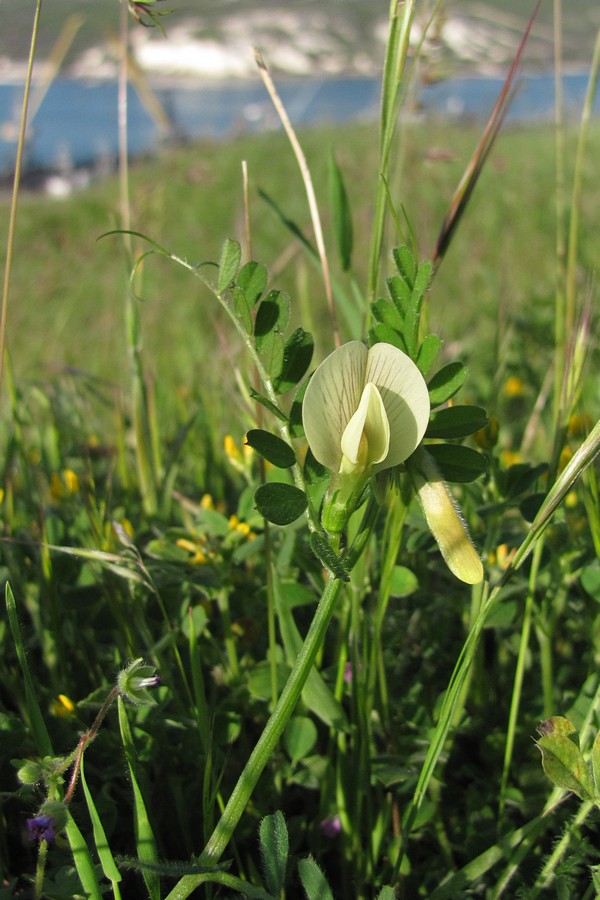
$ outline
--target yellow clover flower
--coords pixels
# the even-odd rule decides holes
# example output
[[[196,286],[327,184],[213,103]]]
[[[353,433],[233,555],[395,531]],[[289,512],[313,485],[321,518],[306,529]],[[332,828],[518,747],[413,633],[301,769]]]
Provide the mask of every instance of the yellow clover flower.
[[[368,350],[360,341],[352,341],[334,350],[315,371],[304,395],[302,413],[304,429],[309,446],[316,460],[334,473],[324,505],[323,525],[331,533],[340,533],[353,510],[370,475],[402,463],[412,454],[423,438],[429,420],[430,406],[428,390],[423,376],[413,361],[399,349],[387,343],[377,343]]]

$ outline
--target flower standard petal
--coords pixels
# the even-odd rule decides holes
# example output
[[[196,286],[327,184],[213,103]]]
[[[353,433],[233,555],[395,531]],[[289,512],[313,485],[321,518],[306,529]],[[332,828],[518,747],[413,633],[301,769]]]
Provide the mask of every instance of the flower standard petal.
[[[375,463],[381,462],[388,454],[390,439],[390,428],[385,408],[381,396],[377,387],[370,382],[365,385],[359,406],[345,428],[341,441],[341,447],[343,454],[342,467],[346,460],[353,465],[364,469]]]
[[[374,472],[400,464],[407,459],[414,451],[423,438],[429,420],[430,406],[427,385],[420,371],[413,361],[403,352],[390,344],[378,343],[371,347],[368,353],[365,381],[374,383],[378,389],[385,407],[390,429],[389,451],[386,457],[374,465]]]
[[[327,357],[315,371],[305,392],[302,410],[303,424],[308,444],[318,462],[335,472],[339,470],[342,458],[341,440],[348,423],[357,410],[363,393],[367,360],[367,350],[360,341],[352,341],[340,347]]]

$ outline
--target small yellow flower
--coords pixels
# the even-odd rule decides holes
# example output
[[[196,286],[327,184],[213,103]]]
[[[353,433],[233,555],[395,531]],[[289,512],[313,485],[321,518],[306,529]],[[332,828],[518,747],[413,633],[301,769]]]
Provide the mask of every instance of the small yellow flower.
[[[473,435],[475,441],[481,449],[490,450],[496,445],[498,439],[499,429],[499,422],[498,418],[494,416],[490,416],[487,425]]]
[[[79,492],[79,479],[77,474],[71,469],[68,468],[63,471],[63,479],[68,493],[73,494]]]
[[[587,413],[580,413],[571,416],[568,423],[568,436],[571,438],[586,437],[591,430],[593,425],[592,417]]]
[[[497,547],[496,554],[496,563],[502,570],[506,569],[515,553],[515,548],[510,548],[505,542]]]
[[[570,509],[577,507],[578,503],[578,496],[576,490],[571,490],[573,491],[569,491],[565,497],[565,506]]]
[[[67,695],[59,694],[57,698],[53,700],[50,709],[51,713],[56,716],[64,718],[74,715],[76,707],[74,703]]]
[[[132,524],[128,518],[122,518],[119,523],[129,537],[132,538],[134,537],[134,530]]]
[[[241,453],[232,436],[228,434],[224,439],[224,450],[230,462],[235,465],[241,463]]]
[[[525,393],[525,384],[518,376],[510,376],[504,384],[503,389],[504,395],[510,398],[519,397],[523,396]]]
[[[213,499],[211,495],[206,492],[202,497],[199,504],[202,509],[214,510],[214,503]]]
[[[232,514],[229,519],[229,525],[230,529],[236,531],[246,537],[250,537],[251,533],[251,529],[249,524],[245,522],[241,522],[235,514]]]
[[[509,467],[523,462],[521,454],[517,451],[506,449],[501,451],[500,455],[500,459],[505,468],[509,468]]]
[[[558,466],[558,471],[561,472],[564,470],[572,458],[573,457],[573,453],[569,447],[564,447],[560,454]]]
[[[0,487],[0,504],[1,504],[4,498],[4,489]]]
[[[66,495],[65,487],[59,473],[54,472],[51,474],[50,487],[50,494],[53,500],[57,501],[61,499]]]
[[[190,540],[183,538],[181,538],[176,541],[177,546],[190,552],[191,556],[188,561],[193,565],[204,565],[207,561],[207,557],[203,551],[198,545],[198,544]]]

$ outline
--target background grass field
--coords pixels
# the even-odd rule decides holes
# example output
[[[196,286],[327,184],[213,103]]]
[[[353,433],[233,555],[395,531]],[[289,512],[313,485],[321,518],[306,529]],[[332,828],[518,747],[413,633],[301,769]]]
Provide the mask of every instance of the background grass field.
[[[497,141],[446,256],[431,281],[415,339],[417,360],[430,331],[444,339],[428,389],[441,408],[424,447],[433,455],[443,440],[453,465],[430,484],[461,547],[471,546],[446,490],[459,505],[484,567],[485,581],[473,585],[443,559],[452,555],[419,501],[418,450],[396,474],[381,510],[372,495],[338,537],[318,525],[324,473],[307,457],[295,385],[278,394],[277,324],[265,297],[248,313],[248,269],[238,272],[236,244],[246,245],[241,160],[248,168],[252,256],[268,268],[268,286],[286,291],[291,299],[291,328],[300,325],[315,334],[311,368],[333,349],[322,276],[308,245],[315,239],[299,174],[287,141],[277,132],[223,144],[195,143],[129,167],[131,227],[194,266],[221,260],[221,267],[184,268],[158,254],[145,256],[129,291],[132,260],[153,245],[121,234],[122,196],[116,177],[60,201],[21,192],[8,313],[0,488],[0,578],[6,584],[6,614],[0,616],[0,887],[1,898],[231,896],[333,898],[592,897],[598,892],[600,518],[597,470],[587,466],[599,449],[595,294],[599,130],[595,122],[576,168],[576,130],[563,133],[565,162],[557,167],[556,136],[550,126],[506,130]],[[377,139],[374,126],[320,127],[299,135],[316,184],[344,339],[367,336],[355,309],[350,327],[343,310],[356,303],[365,317],[372,216],[378,174]],[[407,247],[394,257],[391,248],[412,243],[416,259],[427,260],[481,129],[432,121],[402,124],[389,173],[389,224],[380,278],[383,296],[389,275],[411,283],[406,310],[417,295]],[[327,170],[331,147],[343,173],[354,227],[354,267],[346,272],[337,261]],[[282,518],[264,499],[275,482],[285,498],[301,496],[310,515]],[[562,765],[542,768],[535,727],[543,719],[544,749],[559,746]],[[574,208],[581,214],[571,261],[561,243]],[[561,302],[572,276],[576,300],[572,323]],[[243,446],[249,428],[276,460]],[[414,334],[408,312],[392,338]],[[571,184],[581,178],[581,203],[571,208]],[[250,387],[267,392],[267,403],[254,402]]]

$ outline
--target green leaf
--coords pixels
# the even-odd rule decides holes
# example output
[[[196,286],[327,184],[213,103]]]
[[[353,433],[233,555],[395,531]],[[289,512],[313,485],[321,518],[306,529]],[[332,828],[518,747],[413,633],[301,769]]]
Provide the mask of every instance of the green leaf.
[[[485,427],[488,421],[487,415],[484,409],[476,406],[464,405],[458,405],[442,409],[432,415],[425,436],[427,438],[457,439],[474,433]]]
[[[434,362],[443,343],[440,337],[434,334],[429,334],[423,340],[419,348],[415,362],[423,375],[426,376]]]
[[[294,486],[277,482],[260,485],[255,494],[255,501],[256,507],[263,517],[276,525],[287,525],[293,522],[303,514],[307,507],[308,503],[306,495],[299,489]]]
[[[119,695],[118,700],[118,713],[121,738],[128,765],[129,773],[133,795],[134,829],[137,853],[141,862],[148,864],[148,869],[144,869],[143,876],[150,900],[160,900],[160,880],[151,867],[158,863],[158,855],[154,836],[141,791],[136,776],[136,761],[133,740],[125,706],[123,699]]]
[[[433,444],[427,446],[427,451],[435,460],[446,481],[456,483],[468,483],[474,481],[486,473],[488,468],[488,463],[485,457],[480,453],[471,448],[452,444]]]
[[[543,503],[547,495],[547,492],[537,492],[527,496],[519,504],[519,510],[526,521],[532,523]]]
[[[300,878],[308,900],[333,900],[333,895],[325,876],[312,856],[302,859],[298,863],[298,870]]]
[[[265,267],[254,261],[250,261],[243,266],[232,289],[233,302],[239,320],[248,334],[252,333],[252,318],[251,311],[265,289],[267,281],[267,273]]]
[[[286,823],[282,812],[278,810],[273,814],[264,818],[261,822],[259,832],[261,856],[266,888],[273,897],[280,897],[284,888],[289,848],[289,841]]]
[[[291,759],[295,761],[303,759],[311,753],[318,739],[318,733],[317,728],[313,720],[304,716],[295,716],[289,722],[283,735],[283,743],[285,748]]]
[[[223,294],[231,284],[235,278],[239,265],[241,257],[241,248],[238,242],[230,239],[226,239],[223,245],[219,265],[219,272],[217,286],[218,293]]]
[[[307,484],[316,484],[324,480],[330,476],[330,470],[317,461],[309,447],[306,454],[303,470],[304,477]]]
[[[80,777],[88,810],[92,824],[95,845],[103,872],[107,879],[114,883],[119,883],[122,879],[109,846],[107,837],[85,777],[84,762],[84,758],[82,755],[80,767]]]
[[[412,286],[397,275],[387,279],[386,283],[390,296],[397,311],[404,319],[405,314],[409,304],[412,291]]]
[[[406,353],[406,344],[402,335],[396,330],[387,324],[383,323],[378,323],[369,329],[369,347],[377,343],[388,343],[396,347]]]
[[[273,691],[273,668],[270,661],[263,661],[254,665],[248,677],[248,689],[252,697],[267,701],[271,700]],[[277,692],[280,693],[284,686],[290,673],[290,667],[282,663],[278,663],[275,668]]]
[[[600,602],[600,562],[597,560],[586,566],[582,571],[580,580],[584,589],[596,602]]]
[[[374,318],[379,322],[387,325],[393,328],[402,335],[404,325],[404,316],[391,304],[386,300],[381,298],[371,303],[371,311]]]
[[[310,379],[306,379],[300,387],[295,397],[290,409],[289,421],[290,435],[294,438],[300,438],[304,436],[304,432],[302,416],[302,402]]]
[[[406,245],[402,245],[393,249],[392,255],[397,269],[405,282],[412,288],[415,279],[416,269],[415,261],[412,253]]]
[[[287,417],[285,413],[270,400],[257,392],[252,388],[250,388],[250,396],[258,403],[259,403],[275,415],[280,421],[287,421]]]
[[[555,731],[542,736],[536,743],[542,754],[542,764],[545,774],[553,784],[565,790],[571,791],[584,800],[593,801],[595,793],[591,773],[578,746],[566,735]]]
[[[593,744],[591,757],[592,765],[592,772],[594,781],[596,798],[600,797],[600,732],[598,732]]]
[[[264,365],[272,379],[276,379],[281,373],[284,360],[284,345],[282,333],[286,326],[289,318],[289,298],[277,291],[272,291],[260,302],[255,322],[254,334],[256,348]]]
[[[296,461],[296,457],[292,448],[280,438],[266,431],[258,429],[251,429],[246,436],[246,444],[251,447],[270,463],[279,468],[287,469],[293,466]]]
[[[342,175],[332,151],[330,150],[328,171],[329,191],[333,228],[342,270],[347,271],[350,267],[353,242],[353,232],[352,221],[348,199]]]
[[[457,393],[464,383],[468,375],[468,369],[460,362],[452,362],[441,368],[429,381],[428,386],[430,397],[430,401],[432,408],[440,405],[448,400]]]
[[[265,337],[274,331],[281,333],[288,324],[289,318],[290,303],[287,295],[275,290],[269,292],[259,305],[256,317],[254,332],[257,346],[258,348],[260,344],[260,339]]]
[[[390,587],[390,596],[400,598],[408,596],[414,592],[418,587],[418,580],[415,574],[409,569],[403,566],[397,565],[393,569]]]
[[[432,275],[432,263],[425,259],[418,267],[416,276],[413,287],[413,294],[417,295],[421,300],[429,288]]]
[[[90,900],[102,900],[102,892],[97,878],[94,864],[85,840],[71,813],[67,809],[67,819],[66,832],[74,864],[86,897]]]
[[[344,561],[334,552],[324,535],[316,531],[310,535],[310,543],[311,549],[315,555],[325,567],[334,577],[345,581],[349,581],[349,573]]]
[[[396,900],[396,890],[392,887],[388,885],[383,887],[378,895],[377,900]]]
[[[244,265],[240,271],[236,280],[236,286],[243,294],[249,307],[252,308],[258,301],[262,295],[266,287],[267,281],[267,271],[263,265],[253,260],[251,260]]]
[[[286,341],[283,352],[283,361],[280,374],[275,380],[274,386],[277,393],[282,394],[297,385],[305,375],[310,365],[314,349],[314,342],[311,334],[298,327]]]
[[[544,463],[533,466],[527,463],[520,463],[512,466],[504,472],[501,472],[498,477],[498,484],[501,494],[508,499],[515,499],[529,489],[547,470],[548,466]]]
[[[261,360],[267,371],[271,379],[275,382],[281,373],[284,359],[284,343],[282,335],[278,332],[269,332],[260,342],[259,353]]]

